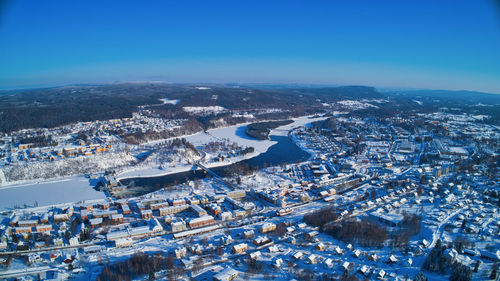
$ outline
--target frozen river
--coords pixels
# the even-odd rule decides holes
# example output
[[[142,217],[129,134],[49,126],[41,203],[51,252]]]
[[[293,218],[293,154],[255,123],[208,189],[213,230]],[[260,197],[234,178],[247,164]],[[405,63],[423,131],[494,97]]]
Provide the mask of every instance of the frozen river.
[[[105,193],[95,190],[89,179],[82,176],[74,176],[55,180],[36,183],[13,185],[0,188],[0,210],[10,209],[17,205],[18,206],[24,207],[24,204],[33,207],[36,201],[39,206],[43,206],[71,202],[76,202],[84,200],[102,199],[105,198]]]

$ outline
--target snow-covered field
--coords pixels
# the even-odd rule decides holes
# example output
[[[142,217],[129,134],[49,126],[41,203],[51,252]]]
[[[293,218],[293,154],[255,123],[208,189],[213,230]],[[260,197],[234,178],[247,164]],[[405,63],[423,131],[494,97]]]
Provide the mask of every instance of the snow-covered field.
[[[52,161],[43,161],[32,163],[28,165],[8,166],[0,169],[0,182],[0,186],[8,186],[12,185],[38,181],[53,178],[64,177],[69,175],[88,174],[100,172],[106,169],[122,166],[126,166],[134,164],[136,160],[133,156],[125,152],[119,152],[117,153],[104,153],[88,156],[82,156]]]
[[[0,188],[0,210],[4,210],[18,205],[22,207],[26,204],[30,206],[34,205],[35,201],[41,206],[86,200],[103,199],[106,195],[102,192],[96,191],[93,187],[94,182],[91,183],[88,179],[81,176],[72,176],[55,180],[25,184],[13,185]]]
[[[357,110],[369,108],[369,107],[378,108],[378,106],[373,105],[369,103],[357,101],[355,100],[343,100],[336,103],[343,105],[343,106],[353,110]]]
[[[218,113],[222,112],[226,110],[224,107],[218,106],[207,106],[205,107],[183,107],[183,110],[190,113]]]
[[[162,101],[163,104],[169,104],[176,105],[180,100],[177,99],[173,100],[166,98],[162,99],[159,100]]]

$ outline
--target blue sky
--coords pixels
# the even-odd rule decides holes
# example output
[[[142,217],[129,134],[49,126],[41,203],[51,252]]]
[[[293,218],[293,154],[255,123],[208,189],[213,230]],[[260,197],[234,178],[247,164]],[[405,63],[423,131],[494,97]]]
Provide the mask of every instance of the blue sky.
[[[495,0],[346,1],[102,1],[6,1],[0,9],[0,88],[19,88],[80,83],[128,81],[213,82],[270,83],[303,83],[345,85],[350,84],[372,85],[377,87],[451,89],[464,89],[500,93],[500,8]]]

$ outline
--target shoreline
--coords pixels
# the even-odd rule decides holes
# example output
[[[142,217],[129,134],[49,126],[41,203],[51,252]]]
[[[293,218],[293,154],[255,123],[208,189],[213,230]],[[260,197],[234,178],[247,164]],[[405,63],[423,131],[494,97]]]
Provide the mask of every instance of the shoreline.
[[[94,189],[97,179],[86,178],[83,174],[77,174],[68,176],[43,179],[12,182],[5,185],[0,185],[0,192],[5,195],[9,202],[5,202],[0,206],[0,210],[6,210],[13,209],[14,205],[25,204],[32,205],[36,200],[40,204],[38,208],[46,206],[64,204],[74,202],[93,200],[102,200],[106,198],[106,193]],[[225,166],[256,157],[265,152],[278,142],[269,140],[257,140],[242,134],[242,127],[244,129],[247,123],[209,130],[207,133],[214,138],[227,138],[236,143],[242,146],[254,146],[255,152],[235,158],[231,161],[202,163],[209,168],[212,168]],[[311,118],[313,115],[292,118],[293,123],[276,128],[270,131],[269,136],[287,136],[289,131],[296,127],[299,127],[318,120],[324,119],[327,117]],[[123,177],[124,172],[116,176],[117,180],[121,180],[129,178],[159,177],[191,170],[193,166],[174,167],[170,170],[163,171],[153,167],[149,167],[149,170],[155,169],[154,173],[143,175],[132,175]],[[183,136],[195,145],[201,145],[205,143],[208,137],[204,131],[199,133],[187,136]],[[50,200],[41,200],[35,193],[43,193],[49,195]],[[147,166],[142,170],[147,171]],[[130,169],[129,172],[134,173]]]
[[[152,167],[146,167],[139,169],[132,169],[121,173],[116,176],[117,181],[128,179],[141,178],[151,178],[171,175],[173,174],[185,172],[192,170],[193,165],[187,166],[171,169],[173,170],[161,171],[160,169]],[[256,157],[263,153],[267,152],[269,148],[278,143],[269,139],[263,140],[254,139],[248,136],[245,137],[253,142],[260,143],[260,146],[254,147],[255,151],[252,153],[236,158],[232,161],[224,162],[220,162],[202,163],[208,168],[213,168],[227,166]],[[288,136],[288,133],[295,128],[320,120],[326,119],[326,117],[310,118],[314,115],[310,115],[289,119],[294,121],[289,124],[281,126],[271,130],[268,137],[275,136]],[[249,123],[235,125],[208,130],[207,133],[201,132],[187,136],[185,137],[189,141],[194,140],[196,143],[196,138],[204,133],[216,138],[218,138],[211,133],[218,131],[229,130],[236,129],[234,133],[233,139],[229,138],[232,141],[238,143],[238,141],[242,138],[235,133],[237,129],[246,127]],[[154,172],[150,174],[135,175],[133,174],[142,171],[146,173],[152,171],[154,168]],[[123,175],[130,172],[130,175]],[[234,139],[235,136],[240,139]]]

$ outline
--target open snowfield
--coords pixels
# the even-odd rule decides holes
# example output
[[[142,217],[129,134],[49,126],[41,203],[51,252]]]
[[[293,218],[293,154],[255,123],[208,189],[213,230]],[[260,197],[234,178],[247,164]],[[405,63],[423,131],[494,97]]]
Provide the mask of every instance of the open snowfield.
[[[16,205],[23,207],[24,203],[32,207],[36,200],[40,206],[87,200],[101,199],[105,198],[105,194],[95,190],[87,178],[80,176],[73,176],[49,181],[26,184],[13,185],[0,188],[0,210],[12,208]]]
[[[187,112],[194,113],[218,113],[222,112],[226,110],[224,107],[218,106],[208,106],[204,107],[183,107],[183,110]]]
[[[373,105],[369,103],[357,101],[355,100],[342,100],[344,101],[339,101],[336,103],[343,105],[343,106],[353,110],[357,110],[369,108],[369,107],[378,108],[378,106]]]
[[[162,101],[163,104],[169,104],[176,105],[180,100],[177,99],[173,100],[166,98],[161,99],[159,100]]]

